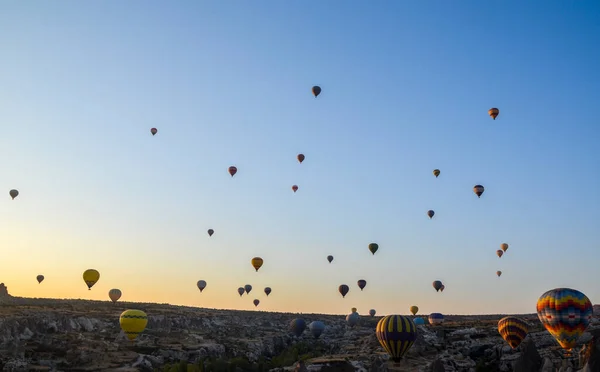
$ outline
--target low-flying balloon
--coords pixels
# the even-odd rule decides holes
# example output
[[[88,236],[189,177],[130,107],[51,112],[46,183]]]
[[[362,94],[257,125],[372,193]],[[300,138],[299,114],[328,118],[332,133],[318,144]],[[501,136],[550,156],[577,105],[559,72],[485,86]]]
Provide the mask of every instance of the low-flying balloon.
[[[292,188],[292,189],[294,193],[297,192],[298,188],[298,186],[297,185],[293,185]]]
[[[244,291],[245,289],[246,294],[249,294],[251,291],[253,287],[250,285],[248,284],[244,286]]]
[[[436,213],[432,210],[430,210],[427,212],[427,216],[428,215],[431,220],[432,218],[435,214]]]
[[[267,296],[269,296],[269,295],[272,291],[270,287],[265,287],[264,291]]]
[[[197,286],[201,293],[204,289],[205,289],[207,285],[206,281],[202,280],[200,280],[197,282]]]
[[[245,291],[245,288],[243,287],[239,287],[237,291],[241,298],[244,293]]]
[[[496,253],[499,258],[503,256],[504,251],[500,250],[497,250]]]
[[[254,257],[251,261],[252,266],[255,268],[256,272],[260,269],[264,262],[262,258],[258,257]]]
[[[36,280],[37,278],[38,283],[41,283],[44,279],[45,278],[44,275],[37,275]]]
[[[591,321],[593,313],[593,309],[592,304],[588,297],[580,291],[568,288],[557,288],[546,292],[539,297],[536,306],[538,318],[542,324],[557,341],[560,345],[569,354],[579,338],[588,327]]]
[[[325,329],[325,325],[323,322],[319,321],[312,321],[308,326],[309,330],[312,334],[315,339],[319,338]]]
[[[377,251],[379,247],[377,243],[370,243],[368,247],[372,254],[374,255]]]
[[[374,309],[370,309],[369,311],[369,315],[372,317],[374,317],[376,314],[376,310]]]
[[[253,304],[254,302],[254,304],[256,308],[259,304],[261,302],[257,299],[254,299]]]
[[[505,253],[506,251],[509,247],[510,246],[506,243],[503,243],[501,244],[501,248]]]
[[[212,229],[208,229],[208,232],[207,230],[209,237],[213,235],[214,234],[214,230]]]
[[[83,272],[83,279],[87,286],[90,291],[93,285],[94,286],[99,279],[100,278],[100,274],[97,270],[93,269],[89,269]]]
[[[416,339],[417,333],[416,325],[414,323],[410,318],[400,315],[389,315],[382,318],[378,323],[376,327],[376,336],[381,345],[390,356],[395,363],[399,363],[405,354],[412,346]]]
[[[365,287],[367,283],[366,281],[367,280],[362,279],[358,280],[357,284],[358,286],[361,290],[362,291]]]
[[[122,293],[119,289],[113,288],[115,289],[111,289],[108,294],[112,302],[115,303],[121,298],[122,294]]]
[[[443,323],[444,319],[444,316],[440,313],[431,313],[428,318],[430,324],[434,325],[437,324]]]
[[[13,200],[19,195],[19,191],[15,189],[13,189],[9,191],[9,194]]]
[[[419,309],[418,306],[414,305],[409,308],[411,309],[409,309],[412,314],[412,315],[416,315],[416,313],[417,313]]]
[[[414,320],[414,323],[417,325],[423,325],[425,324],[425,320],[424,319],[420,317],[416,317]]]
[[[305,159],[305,155],[303,154],[299,154],[297,155],[297,159],[301,164]]]
[[[356,312],[352,312],[352,313],[347,315],[346,317],[346,321],[349,326],[352,327],[356,325],[360,320],[360,315]]]
[[[318,86],[313,86],[312,88],[312,92],[315,97],[317,97],[321,92],[321,88]]]
[[[498,331],[502,337],[509,345],[513,349],[517,348],[519,345],[528,334],[528,325],[526,322],[519,318],[511,316],[508,316],[501,319],[498,323]]]
[[[437,280],[432,283],[432,284],[434,288],[436,291],[436,292],[440,290],[442,286],[442,282],[438,280]]]
[[[438,169],[434,169],[433,172],[434,176],[437,178],[440,174],[440,170]]]
[[[124,311],[120,316],[119,320],[120,326],[123,331],[129,340],[133,341],[137,338],[139,334],[145,330],[148,321],[147,314],[140,310],[130,309]]]
[[[356,307],[352,307],[351,309],[351,313],[356,312],[357,312],[357,308]]]
[[[331,255],[327,256],[327,260],[329,261],[330,264],[333,260],[335,258]]]
[[[157,128],[151,128],[151,130],[150,130],[152,135],[154,136],[157,132]]]
[[[290,331],[298,337],[301,336],[304,331],[306,327],[306,323],[303,319],[299,318],[296,318],[291,321],[289,327]]]
[[[488,112],[489,116],[493,118],[494,121],[499,114],[499,109],[497,108],[492,108],[488,110]]]
[[[237,167],[233,166],[230,166],[228,169],[228,171],[232,178],[237,172]]]
[[[347,285],[343,284],[339,286],[338,289],[339,293],[343,296],[344,299],[345,295],[349,292],[349,287]]]
[[[479,199],[481,195],[482,195],[485,189],[482,185],[475,185],[473,188],[474,193],[478,196]]]

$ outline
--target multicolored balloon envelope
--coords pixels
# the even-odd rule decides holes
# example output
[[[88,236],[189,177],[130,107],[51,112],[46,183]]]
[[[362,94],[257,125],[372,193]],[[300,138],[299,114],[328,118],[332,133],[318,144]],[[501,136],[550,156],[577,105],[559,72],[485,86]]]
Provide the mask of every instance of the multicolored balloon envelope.
[[[566,288],[556,288],[541,295],[537,302],[537,312],[539,320],[558,342],[562,348],[569,352],[575,346],[578,339],[588,327],[591,321],[593,313],[592,303],[587,296],[577,290]]]
[[[498,331],[505,341],[514,349],[519,346],[519,345],[528,334],[528,324],[521,319],[516,317],[509,316],[501,319],[498,323]]]
[[[382,318],[378,323],[376,327],[376,336],[378,340],[394,362],[399,362],[407,351],[411,348],[416,339],[417,331],[416,325],[414,323],[410,318],[400,315],[389,315]]]

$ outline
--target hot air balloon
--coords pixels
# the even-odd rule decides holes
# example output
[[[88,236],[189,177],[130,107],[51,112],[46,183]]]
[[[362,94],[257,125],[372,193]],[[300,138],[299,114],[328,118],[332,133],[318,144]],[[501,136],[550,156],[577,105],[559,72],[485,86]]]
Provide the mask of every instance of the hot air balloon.
[[[357,312],[357,308],[356,307],[352,307],[351,309],[351,313]]]
[[[298,337],[303,333],[306,327],[306,324],[304,320],[299,318],[298,318],[291,320],[289,330],[293,333]]]
[[[501,244],[501,248],[505,253],[506,251],[509,247],[510,246],[506,243],[503,243]]]
[[[244,287],[239,287],[237,291],[239,292],[237,293],[241,296],[239,297],[242,297],[243,293],[244,295],[245,289]]]
[[[441,287],[440,286],[440,291],[443,292],[445,288],[445,286],[443,283]]]
[[[44,275],[37,275],[36,280],[37,278],[38,283],[41,283],[44,279],[45,278]]]
[[[502,257],[502,256],[504,252],[501,250],[497,250],[496,253],[499,258]]]
[[[473,189],[474,193],[480,198],[480,197],[483,193],[485,189],[484,188],[482,185],[475,185]]]
[[[315,97],[317,97],[321,92],[321,88],[318,86],[313,86],[312,88],[312,92]]]
[[[325,326],[323,322],[319,321],[312,321],[308,326],[309,330],[312,334],[315,339],[319,338],[325,329]]]
[[[12,197],[13,201],[19,194],[18,190],[14,189],[13,189],[9,191],[9,195]]]
[[[438,280],[437,280],[432,283],[432,284],[434,288],[436,291],[436,292],[440,290],[442,286],[442,282]]]
[[[502,274],[502,271],[497,271],[496,273],[499,278]]]
[[[362,279],[361,279],[357,282],[359,289],[360,287],[361,291],[364,289],[367,283],[366,280]]]
[[[492,108],[488,110],[488,112],[489,116],[493,118],[494,121],[499,114],[499,109],[497,108]]]
[[[431,313],[428,319],[430,324],[434,324],[432,325],[443,323],[444,319],[444,316],[440,313]]]
[[[157,132],[157,128],[151,128],[151,130],[150,130],[152,135],[154,136]]]
[[[370,243],[368,247],[372,254],[374,255],[378,249],[379,248],[377,243]]]
[[[255,268],[256,272],[260,269],[263,264],[263,259],[259,257],[254,257],[251,261],[252,266]]]
[[[237,167],[233,166],[230,166],[228,169],[228,171],[232,178],[237,172]]]
[[[108,294],[113,303],[115,303],[121,298],[122,294],[122,293],[119,289],[113,288],[115,289],[111,289]]]
[[[207,230],[209,237],[213,235],[214,234],[214,230],[212,229],[208,229],[208,232]]]
[[[269,295],[271,292],[272,291],[270,287],[265,287],[264,291],[267,296],[269,296]]]
[[[410,312],[413,314],[411,315],[416,315],[416,313],[417,313],[419,309],[418,306],[413,305],[413,306],[410,307]]]
[[[438,169],[434,169],[433,172],[434,176],[437,178],[440,174],[440,170]]]
[[[133,341],[137,338],[139,334],[145,330],[148,321],[147,314],[140,310],[129,309],[124,311],[120,316],[119,322],[121,328],[129,340]]]
[[[376,310],[374,309],[370,309],[369,311],[369,315],[372,317],[374,317],[376,313]]]
[[[205,289],[207,285],[206,281],[202,280],[200,280],[197,282],[197,286],[201,293],[204,289]]]
[[[298,186],[297,185],[293,185],[292,188],[293,192],[296,192],[298,190]]]
[[[427,216],[428,215],[430,219],[435,215],[435,212],[432,210],[430,210],[427,212]]]
[[[414,320],[415,325],[423,325],[425,324],[425,320],[424,319],[420,317],[416,317]]]
[[[252,286],[248,284],[246,285],[245,285],[244,289],[247,295],[248,294],[251,292],[252,288]]]
[[[254,304],[256,308],[259,304],[261,302],[257,299],[254,299],[253,304],[254,302]]]
[[[331,255],[327,256],[327,260],[329,261],[330,264],[333,260],[335,258]]]
[[[410,318],[399,315],[389,315],[382,318],[378,323],[376,327],[376,335],[381,345],[390,356],[395,363],[399,363],[404,355],[411,347],[416,339],[417,332],[415,323]]]
[[[356,312],[352,312],[352,313],[347,315],[346,317],[346,321],[349,326],[352,327],[356,325],[359,321],[360,319],[360,315]]]
[[[297,155],[297,159],[301,164],[305,159],[305,155],[303,154],[299,154]]]
[[[341,295],[342,293],[343,299],[345,296],[349,291],[349,287],[347,285],[343,284],[338,287],[338,290]]]
[[[528,334],[528,324],[520,318],[508,316],[501,319],[498,323],[498,331],[502,337],[510,346],[513,349],[517,348],[519,345]]]
[[[558,342],[563,349],[570,355],[571,349],[575,346],[578,339],[587,328],[591,321],[593,313],[593,307],[588,297],[581,292],[570,288],[557,288],[546,292],[540,296],[536,304],[538,318],[543,325]]]
[[[100,277],[100,273],[97,270],[93,269],[87,269],[83,274],[83,279],[86,284],[87,284],[89,290],[91,290],[91,287],[98,281]]]

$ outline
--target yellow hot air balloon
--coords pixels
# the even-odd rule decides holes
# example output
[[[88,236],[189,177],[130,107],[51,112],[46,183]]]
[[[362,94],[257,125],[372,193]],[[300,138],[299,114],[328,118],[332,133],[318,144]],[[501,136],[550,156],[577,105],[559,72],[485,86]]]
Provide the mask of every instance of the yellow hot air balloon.
[[[489,116],[493,118],[495,120],[496,118],[499,114],[499,109],[497,108],[492,108],[488,110],[488,112]]]
[[[354,308],[351,308],[351,313],[353,313],[357,312],[357,308],[356,307],[352,307]]]
[[[83,279],[84,281],[87,285],[89,290],[91,290],[91,287],[98,281],[100,277],[100,273],[97,270],[93,269],[87,269],[83,274]]]
[[[259,257],[254,257],[251,261],[252,266],[255,268],[256,272],[258,272],[258,271],[263,264],[263,259]]]
[[[414,317],[415,314],[416,316],[416,312],[417,313],[419,309],[418,306],[414,306],[414,305],[410,307],[410,311]]]
[[[141,310],[129,309],[123,312],[120,316],[119,320],[121,328],[129,340],[133,341],[137,338],[139,334],[145,330],[148,321],[147,314]]]

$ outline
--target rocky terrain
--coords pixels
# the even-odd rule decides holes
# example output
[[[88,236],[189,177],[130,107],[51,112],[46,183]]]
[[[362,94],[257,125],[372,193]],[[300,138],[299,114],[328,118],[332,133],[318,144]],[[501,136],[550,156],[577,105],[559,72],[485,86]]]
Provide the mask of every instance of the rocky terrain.
[[[35,299],[11,297],[2,283],[0,291],[0,367],[5,371],[245,371],[513,371],[517,372],[554,371],[600,371],[600,329],[595,320],[580,340],[580,346],[570,358],[566,357],[554,339],[540,324],[535,314],[519,315],[531,324],[530,333],[520,347],[513,351],[497,333],[497,322],[503,315],[462,316],[450,314],[442,326],[418,326],[418,339],[399,366],[390,361],[376,339],[374,329],[379,317],[363,316],[358,326],[348,327],[343,316],[216,310],[158,304],[134,303],[113,303],[106,301]],[[145,311],[149,318],[147,329],[134,343],[128,341],[120,330],[118,320],[120,313],[129,307]],[[299,316],[308,323],[319,319],[328,326],[319,339],[315,340],[307,329],[301,337],[295,337],[288,330],[289,321]]]

